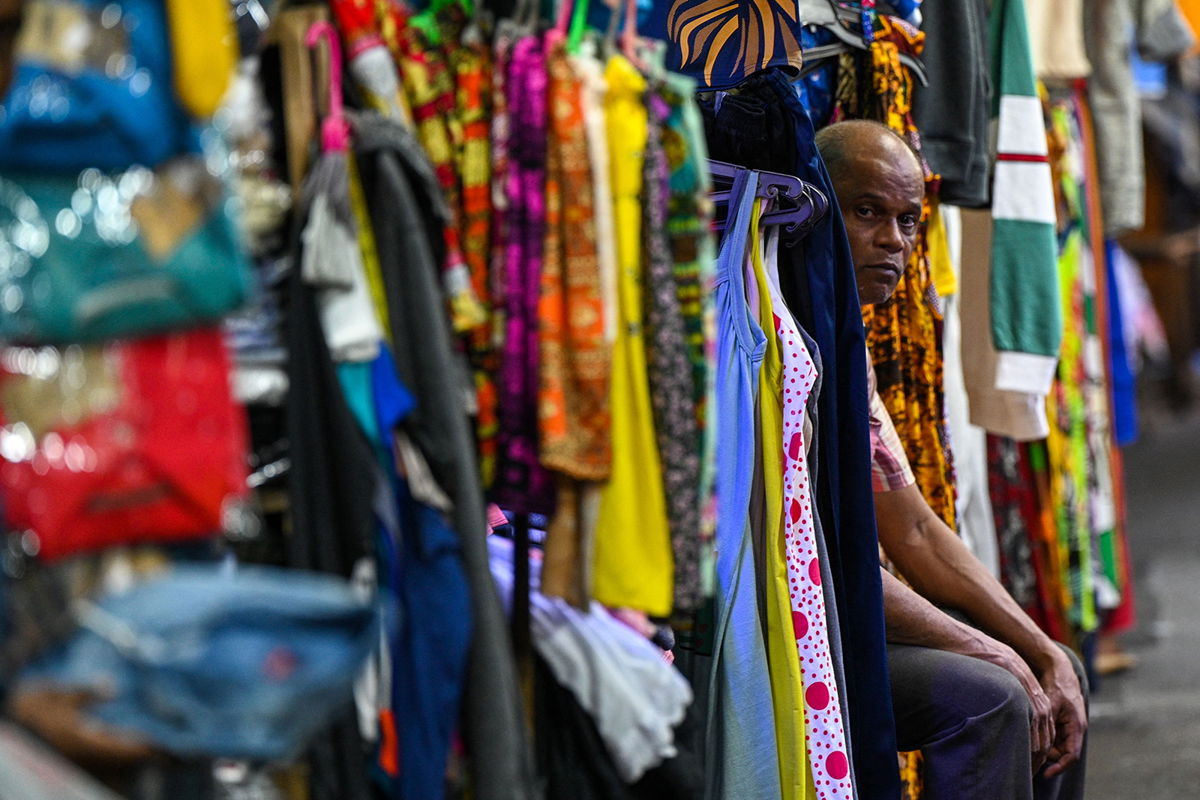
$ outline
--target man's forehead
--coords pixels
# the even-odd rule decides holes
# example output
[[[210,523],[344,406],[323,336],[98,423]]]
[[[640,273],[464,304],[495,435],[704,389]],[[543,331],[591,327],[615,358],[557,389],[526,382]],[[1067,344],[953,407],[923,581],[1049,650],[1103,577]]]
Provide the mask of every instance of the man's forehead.
[[[889,192],[885,187],[874,186],[861,189],[853,194],[851,199],[855,201],[873,201],[883,203],[901,203],[911,206],[920,207],[923,196],[923,191],[911,187],[906,190],[897,187],[897,191]]]
[[[873,194],[883,199],[894,199],[897,194],[904,199],[915,197],[918,203],[924,195],[924,178],[919,166],[910,154],[877,150],[873,152],[864,150],[853,154],[848,161],[848,167],[843,177],[850,192],[860,196]]]

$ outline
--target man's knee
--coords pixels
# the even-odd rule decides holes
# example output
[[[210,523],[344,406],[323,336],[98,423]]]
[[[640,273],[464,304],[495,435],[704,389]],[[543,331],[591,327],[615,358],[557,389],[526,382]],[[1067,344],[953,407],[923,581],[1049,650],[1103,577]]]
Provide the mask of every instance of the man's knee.
[[[987,716],[1008,721],[1018,722],[1027,720],[1032,712],[1032,708],[1028,694],[1021,682],[1008,670],[989,663],[982,663],[986,669],[978,670],[980,676],[970,684],[978,694],[981,704],[988,706]]]
[[[969,729],[1023,729],[1028,736],[1028,722],[1031,706],[1023,686],[1009,671],[984,661],[941,651],[893,646],[889,648],[889,658],[893,671],[893,693],[898,733],[905,749],[918,749],[933,742],[965,733]]]

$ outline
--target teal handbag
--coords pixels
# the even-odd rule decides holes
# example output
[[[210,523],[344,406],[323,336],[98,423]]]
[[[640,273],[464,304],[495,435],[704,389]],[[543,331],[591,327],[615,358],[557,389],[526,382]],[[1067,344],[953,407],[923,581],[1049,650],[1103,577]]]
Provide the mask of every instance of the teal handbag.
[[[223,185],[209,173],[199,156],[176,159],[153,172],[141,167],[110,175],[91,168],[74,177],[8,172],[0,176],[0,340],[29,345],[83,343],[190,327],[222,317],[245,301],[250,285],[249,266],[227,210]]]

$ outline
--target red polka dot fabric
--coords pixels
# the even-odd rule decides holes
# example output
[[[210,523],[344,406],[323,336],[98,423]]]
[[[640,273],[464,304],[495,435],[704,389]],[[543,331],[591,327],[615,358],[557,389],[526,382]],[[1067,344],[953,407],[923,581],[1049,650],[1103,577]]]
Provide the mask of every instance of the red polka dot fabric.
[[[807,402],[818,375],[814,363],[794,320],[787,311],[776,281],[770,280],[775,330],[780,342],[784,374],[783,385],[784,527],[785,549],[795,641],[799,655],[804,686],[806,744],[818,800],[854,800],[839,697],[830,650],[824,598],[814,527],[804,425]],[[768,254],[777,250],[768,245]]]

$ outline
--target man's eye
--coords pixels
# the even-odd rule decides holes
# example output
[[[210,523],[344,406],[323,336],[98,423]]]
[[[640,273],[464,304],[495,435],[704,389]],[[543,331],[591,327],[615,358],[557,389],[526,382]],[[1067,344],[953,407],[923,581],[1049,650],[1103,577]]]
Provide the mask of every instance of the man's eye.
[[[866,218],[870,217],[873,213],[873,209],[869,207],[865,206],[860,206],[855,209],[856,213],[859,217]]]
[[[905,215],[900,218],[900,223],[903,227],[908,228],[915,227],[918,223],[918,218],[913,215]]]

